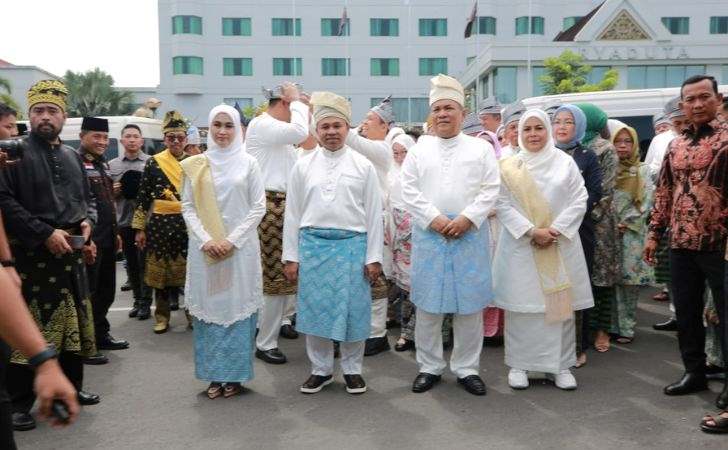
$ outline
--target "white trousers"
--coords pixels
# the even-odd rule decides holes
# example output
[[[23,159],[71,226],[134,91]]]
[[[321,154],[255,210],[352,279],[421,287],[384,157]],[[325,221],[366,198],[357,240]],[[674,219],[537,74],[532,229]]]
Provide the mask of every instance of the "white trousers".
[[[388,298],[380,298],[372,301],[371,314],[371,325],[370,338],[377,338],[385,336],[387,333],[386,327],[388,307]]]
[[[264,303],[260,310],[258,321],[258,335],[256,339],[256,345],[259,350],[266,351],[278,347],[278,341],[285,305],[289,297],[293,297],[295,302],[295,295],[263,295]]]
[[[310,335],[306,335],[306,347],[307,353],[312,365],[312,374],[315,375],[325,376],[332,375],[334,370],[334,342],[330,339]],[[341,361],[340,361],[343,374],[350,375],[361,374],[363,358],[365,346],[365,341],[357,341],[355,342],[341,342],[340,347]]]
[[[455,314],[453,321],[454,344],[450,360],[450,371],[459,378],[463,378],[471,375],[478,375],[480,355],[483,344],[483,322],[482,311],[474,314],[464,315]],[[416,357],[420,372],[436,375],[441,375],[447,365],[443,357],[442,328],[444,314],[431,314],[419,308],[416,311],[415,341]]]
[[[286,325],[291,325],[293,317],[296,312],[296,295],[288,295],[285,302],[281,324],[281,326]]]

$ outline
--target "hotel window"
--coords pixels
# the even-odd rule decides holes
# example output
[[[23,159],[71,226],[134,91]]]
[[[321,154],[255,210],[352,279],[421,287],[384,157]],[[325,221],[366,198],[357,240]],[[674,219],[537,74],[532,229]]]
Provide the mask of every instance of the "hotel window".
[[[252,29],[251,18],[222,18],[222,34],[225,36],[252,36]]]
[[[223,58],[223,76],[253,76],[253,67],[252,58]]]
[[[272,36],[294,36],[294,19],[290,18],[272,18]],[[296,17],[295,22],[295,36],[301,36],[301,19]]]
[[[173,58],[173,74],[176,75],[188,74],[195,75],[203,75],[203,58],[194,56],[177,56]]]
[[[517,67],[497,67],[493,72],[493,82],[494,96],[502,103],[513,103],[517,98]]]
[[[321,18],[321,36],[339,36],[339,30],[341,23],[341,18]],[[341,36],[350,36],[350,20],[347,18],[344,26],[342,32]]]
[[[662,17],[662,22],[671,34],[681,35],[685,35],[689,34],[689,17]]]
[[[566,30],[570,28],[578,22],[581,18],[581,16],[570,16],[572,17],[567,17],[563,18],[563,30]]]
[[[628,67],[628,73],[627,88],[632,89],[658,88],[673,87],[679,87],[685,79],[694,75],[705,74],[705,65],[675,65],[673,66],[632,66]]]
[[[302,58],[273,58],[273,76],[302,76]]]
[[[419,58],[419,76],[425,76],[443,74],[447,75],[447,58]]]
[[[447,36],[447,19],[419,19],[419,35],[422,36],[439,36],[437,37]]]
[[[399,36],[399,23],[398,19],[394,18],[370,18],[370,36]]]
[[[728,34],[728,16],[714,16],[710,18],[710,34]]]
[[[253,98],[247,98],[232,97],[228,98],[224,98],[222,102],[230,106],[234,106],[237,104],[242,109],[253,106]]]
[[[603,78],[607,71],[608,71],[613,67],[609,66],[592,66],[592,70],[587,78],[587,84],[596,84],[602,81]]]
[[[480,84],[481,98],[483,99],[487,99],[490,95],[490,75],[486,75],[480,78]]]
[[[480,34],[492,35],[496,35],[496,17],[478,17],[477,28],[477,33]]]
[[[544,18],[542,17],[534,16],[530,17],[530,31],[529,30],[529,17],[527,16],[515,18],[516,31],[515,35],[534,34],[544,35]]]
[[[545,67],[538,67],[534,66],[532,69],[532,96],[541,96],[545,94],[544,90],[540,81],[540,77],[546,73]]]
[[[399,58],[370,58],[370,76],[399,76]]]
[[[172,17],[172,34],[193,34],[202,35],[202,18],[198,16],[179,15]]]
[[[392,106],[395,116],[397,122],[402,123],[409,123],[422,122],[426,121],[429,114],[429,98],[424,98],[415,97],[413,98],[392,98]],[[370,103],[371,107],[378,105],[384,98],[371,98]]]
[[[321,58],[321,72],[322,76],[343,76],[350,75],[350,59],[346,58]]]

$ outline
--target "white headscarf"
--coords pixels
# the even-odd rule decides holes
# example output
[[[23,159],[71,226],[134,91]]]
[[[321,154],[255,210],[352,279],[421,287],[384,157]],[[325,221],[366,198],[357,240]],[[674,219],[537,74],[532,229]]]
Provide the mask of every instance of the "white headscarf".
[[[215,107],[209,112],[208,121],[207,150],[205,154],[215,175],[221,174],[234,167],[229,164],[234,158],[239,158],[244,150],[244,144],[240,122],[240,116],[237,110],[231,106],[222,104]],[[226,147],[221,147],[214,141],[212,127],[213,122],[216,116],[221,113],[228,115],[234,126],[234,138],[230,145]]]
[[[518,140],[520,151],[516,156],[522,160],[533,177],[537,177],[547,174],[538,173],[544,170],[549,170],[553,159],[560,151],[555,146],[553,138],[551,122],[547,113],[539,109],[532,109],[526,111],[519,120],[518,129]],[[525,145],[523,129],[527,120],[534,117],[541,121],[546,129],[547,135],[547,141],[540,151],[535,152],[529,151]]]

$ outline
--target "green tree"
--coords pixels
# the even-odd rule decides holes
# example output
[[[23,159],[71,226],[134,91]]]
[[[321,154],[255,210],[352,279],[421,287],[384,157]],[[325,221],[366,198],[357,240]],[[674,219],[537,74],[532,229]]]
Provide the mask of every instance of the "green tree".
[[[79,72],[67,71],[64,76],[64,81],[69,92],[68,99],[68,108],[67,112],[70,117],[128,115],[133,112],[133,96],[130,92],[122,91],[114,88],[113,77],[96,67],[95,69],[84,73]]]
[[[614,69],[607,70],[600,82],[592,84],[588,83],[589,76],[592,71],[592,67],[584,63],[583,56],[566,49],[562,54],[557,57],[552,57],[544,59],[545,74],[539,77],[539,81],[546,95],[550,95],[581,92],[587,92],[611,90],[615,87],[618,81],[618,72]]]
[[[12,96],[12,89],[11,82],[5,78],[0,77],[0,102],[1,102],[14,109],[20,114],[22,113],[17,102],[16,102]]]

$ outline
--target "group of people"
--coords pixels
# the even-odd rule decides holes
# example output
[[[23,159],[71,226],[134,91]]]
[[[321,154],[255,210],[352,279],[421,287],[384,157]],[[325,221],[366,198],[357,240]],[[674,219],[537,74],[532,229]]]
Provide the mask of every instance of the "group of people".
[[[672,302],[685,375],[665,389],[666,395],[683,395],[706,389],[708,376],[726,369],[725,267],[728,206],[728,130],[715,80],[708,76],[690,77],[655,122],[656,135],[643,163],[637,131],[592,104],[554,104],[528,110],[520,101],[504,107],[494,102],[468,118],[464,89],[456,79],[441,74],[430,80],[430,116],[421,137],[395,126],[396,119],[389,98],[370,110],[360,125],[354,125],[348,100],[332,92],[303,93],[291,82],[264,91],[268,109],[248,122],[237,108],[221,104],[209,112],[206,151],[188,142],[189,125],[179,112],[169,111],[162,122],[166,150],[153,156],[143,154],[141,130],[129,124],[120,132],[124,154],[107,163],[103,156],[108,140],[108,122],[98,118],[84,118],[79,151],[66,148],[58,139],[65,115],[65,87],[58,81],[41,81],[29,91],[30,132],[24,157],[0,173],[0,205],[26,302],[44,337],[56,346],[64,373],[73,381],[82,404],[98,402],[98,397],[82,390],[83,363],[106,363],[99,349],[124,349],[130,344],[112,337],[105,317],[114,296],[116,252],[123,250],[134,298],[130,317],[149,318],[154,296],[154,333],[165,333],[182,294],[188,326],[193,330],[196,377],[209,383],[206,395],[210,398],[237,396],[254,376],[253,356],[271,365],[288,362],[277,341],[304,334],[311,372],[298,389],[312,395],[333,382],[335,356],[339,358],[347,393],[361,394],[367,391],[362,358],[390,349],[386,329],[398,322],[401,331],[394,350],[414,349],[418,368],[411,391],[424,393],[440,382],[447,365],[443,348],[451,346],[450,369],[467,393],[486,395],[479,367],[483,343],[503,343],[510,387],[528,389],[530,379],[547,377],[565,391],[578,388],[571,369],[585,364],[588,347],[606,353],[612,339],[627,345],[635,338],[636,307],[641,287],[663,283]],[[27,355],[15,350],[7,376],[15,426],[32,424],[30,409],[34,400]],[[721,414],[703,417],[702,430],[728,433],[728,387],[715,400]],[[712,338],[707,343],[703,321],[706,287],[710,288]]]

